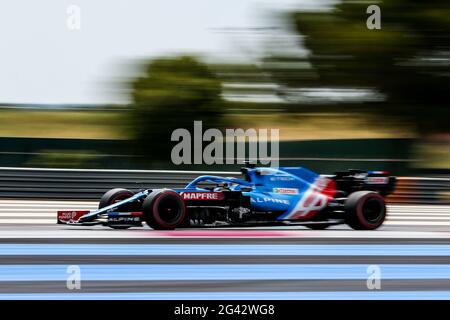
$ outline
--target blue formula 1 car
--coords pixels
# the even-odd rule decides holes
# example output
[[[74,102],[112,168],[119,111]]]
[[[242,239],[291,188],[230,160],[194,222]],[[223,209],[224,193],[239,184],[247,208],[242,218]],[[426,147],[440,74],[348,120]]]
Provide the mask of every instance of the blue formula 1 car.
[[[100,200],[99,209],[94,211],[58,211],[57,218],[59,224],[88,225],[101,224],[120,229],[124,229],[135,226],[142,226],[144,222],[153,229],[168,230],[184,227],[222,226],[289,225],[303,225],[312,229],[324,229],[331,225],[346,223],[355,230],[372,230],[381,226],[386,216],[385,196],[394,191],[396,178],[383,171],[372,171],[350,170],[328,176],[320,175],[301,167],[259,168],[248,166],[242,169],[243,179],[204,175],[193,180],[182,189],[148,189],[135,193],[125,189],[113,189],[105,193]]]

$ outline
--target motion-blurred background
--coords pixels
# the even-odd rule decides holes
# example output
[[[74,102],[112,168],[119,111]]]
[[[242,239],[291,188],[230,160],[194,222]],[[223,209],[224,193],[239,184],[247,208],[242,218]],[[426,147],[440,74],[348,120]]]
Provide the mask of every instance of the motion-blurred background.
[[[450,108],[450,0],[5,0],[0,0],[0,299],[317,299],[450,299]],[[255,226],[252,230],[239,226],[158,231],[147,228],[128,230],[105,230],[103,226],[75,228],[55,224],[56,211],[97,210],[100,197],[111,188],[141,189],[180,188],[206,170],[215,175],[238,176],[241,165],[173,165],[171,133],[179,127],[192,131],[194,120],[203,120],[203,128],[280,129],[280,165],[302,166],[323,174],[347,169],[386,170],[398,177],[397,190],[387,197],[388,215],[381,229],[375,232],[355,231],[344,225],[331,227],[325,232],[295,225]],[[373,12],[367,8],[380,8],[381,29],[370,29]]]
[[[274,1],[255,0],[211,1],[202,0],[190,1],[63,1],[58,4],[48,0],[31,3],[21,0],[2,4],[0,12],[0,137],[0,166],[74,168],[235,170],[238,166],[174,166],[170,160],[170,151],[175,143],[170,141],[170,135],[175,128],[192,129],[194,120],[203,120],[203,127],[232,128],[280,128],[280,156],[282,165],[301,165],[323,173],[350,168],[390,170],[393,174],[407,176],[447,176],[450,172],[450,113],[448,103],[450,87],[450,3],[445,0],[326,1],[322,0]],[[368,17],[367,6],[377,4],[381,10],[381,29],[369,30],[366,24]],[[78,28],[67,25],[74,18],[79,20]]]

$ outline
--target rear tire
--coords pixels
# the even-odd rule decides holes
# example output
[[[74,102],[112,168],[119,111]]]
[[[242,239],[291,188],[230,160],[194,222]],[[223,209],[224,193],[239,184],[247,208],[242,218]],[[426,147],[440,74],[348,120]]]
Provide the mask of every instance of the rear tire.
[[[376,192],[370,191],[358,191],[350,194],[345,203],[345,210],[347,218],[346,221],[350,227],[356,230],[373,230],[379,228],[383,223],[386,217],[386,207],[384,199],[381,195]]]
[[[179,194],[172,190],[166,189],[153,191],[144,201],[143,206],[143,216],[146,223],[154,230],[172,230],[179,226],[181,226],[185,223],[186,217],[186,209],[184,203]]]

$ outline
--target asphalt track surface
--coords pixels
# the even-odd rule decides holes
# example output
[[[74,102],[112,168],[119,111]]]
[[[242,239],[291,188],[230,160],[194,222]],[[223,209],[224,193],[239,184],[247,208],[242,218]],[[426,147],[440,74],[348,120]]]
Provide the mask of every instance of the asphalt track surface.
[[[314,231],[301,227],[280,227],[201,229],[183,229],[172,231],[153,231],[147,227],[124,230],[114,230],[104,227],[76,227],[55,224],[56,210],[91,209],[97,207],[95,202],[60,201],[2,200],[0,204],[0,299],[257,299],[450,299],[450,206],[390,206],[386,225],[375,231],[354,231],[345,226],[333,226],[330,230]],[[73,288],[79,276],[80,289]]]

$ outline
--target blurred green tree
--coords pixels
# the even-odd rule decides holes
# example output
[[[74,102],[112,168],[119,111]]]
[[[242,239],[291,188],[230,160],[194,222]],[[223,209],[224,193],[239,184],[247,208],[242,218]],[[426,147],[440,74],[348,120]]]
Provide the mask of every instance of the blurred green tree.
[[[177,142],[171,142],[171,133],[178,128],[184,128],[192,132],[194,120],[202,120],[204,129],[212,127],[221,127],[221,120],[223,109],[223,101],[221,97],[221,82],[209,68],[195,57],[187,56],[179,56],[168,58],[161,58],[150,61],[145,68],[143,75],[132,82],[132,94],[133,102],[131,116],[131,123],[134,133],[135,148],[136,152],[144,156],[146,160],[152,160],[167,163],[170,159],[171,149]]]
[[[322,87],[370,88],[384,95],[384,101],[358,104],[358,111],[374,111],[385,116],[414,124],[419,134],[423,136],[432,133],[448,131],[450,115],[449,99],[450,85],[450,2],[446,0],[385,0],[378,3],[381,9],[381,30],[369,30],[366,25],[366,21],[369,16],[366,11],[369,4],[365,2],[345,1],[335,6],[332,11],[307,12],[297,12],[290,14],[296,30],[301,36],[302,42],[310,52],[308,59],[318,76],[308,81],[301,77],[301,86],[308,85]],[[288,85],[296,86],[295,78],[290,77]],[[286,83],[288,79],[279,79]]]

